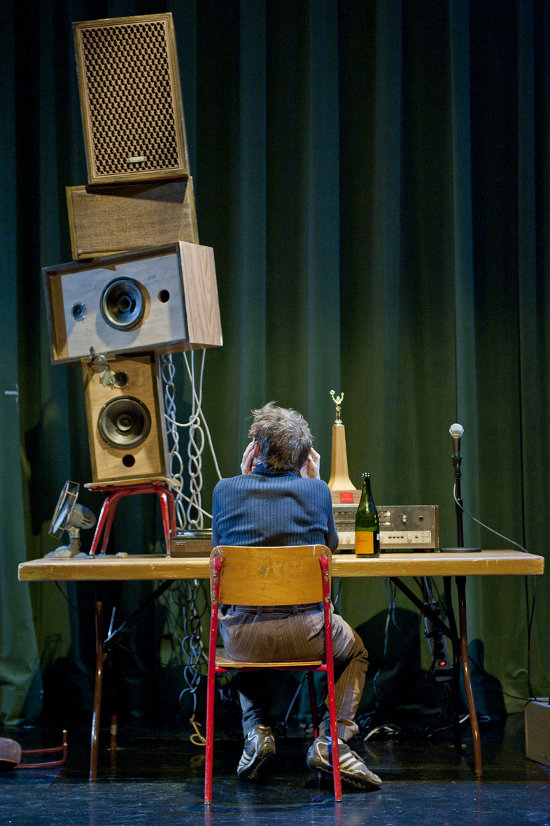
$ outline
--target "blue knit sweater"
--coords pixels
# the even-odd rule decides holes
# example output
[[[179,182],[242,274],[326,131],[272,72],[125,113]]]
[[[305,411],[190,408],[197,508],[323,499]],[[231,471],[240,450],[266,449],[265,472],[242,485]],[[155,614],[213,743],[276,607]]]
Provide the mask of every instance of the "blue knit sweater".
[[[276,471],[260,463],[252,473],[223,479],[217,483],[213,493],[212,545],[272,546],[289,545],[325,544],[334,552],[338,544],[338,536],[335,528],[330,490],[325,482],[318,479],[303,478],[291,471]]]

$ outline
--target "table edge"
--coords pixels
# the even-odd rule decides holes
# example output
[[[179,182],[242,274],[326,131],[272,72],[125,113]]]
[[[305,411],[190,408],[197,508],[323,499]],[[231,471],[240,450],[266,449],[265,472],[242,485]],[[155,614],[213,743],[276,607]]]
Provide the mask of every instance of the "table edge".
[[[490,575],[533,575],[544,574],[544,556],[512,551],[485,551],[480,553],[473,552],[455,553],[385,553],[374,559],[357,558],[354,554],[335,553],[332,559],[333,577],[380,577]],[[196,579],[208,579],[209,557],[171,557],[148,555],[135,555],[122,559],[112,556],[74,559],[52,558],[42,558],[21,563],[18,567],[18,577],[21,582],[69,580],[82,581]]]

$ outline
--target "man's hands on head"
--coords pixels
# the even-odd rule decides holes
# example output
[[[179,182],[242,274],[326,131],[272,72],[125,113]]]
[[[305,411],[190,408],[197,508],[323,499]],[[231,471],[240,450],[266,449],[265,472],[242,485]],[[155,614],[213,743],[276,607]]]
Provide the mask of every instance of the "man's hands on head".
[[[304,478],[320,478],[320,454],[311,448],[309,455],[300,471],[300,475]]]
[[[241,474],[247,474],[251,473],[258,463],[258,447],[257,442],[253,441],[249,443],[244,452],[241,463]]]
[[[320,454],[312,448],[305,462],[300,471],[301,478],[320,478]],[[241,474],[247,474],[251,473],[259,462],[258,455],[258,446],[256,442],[252,441],[248,445],[244,451],[241,463]]]

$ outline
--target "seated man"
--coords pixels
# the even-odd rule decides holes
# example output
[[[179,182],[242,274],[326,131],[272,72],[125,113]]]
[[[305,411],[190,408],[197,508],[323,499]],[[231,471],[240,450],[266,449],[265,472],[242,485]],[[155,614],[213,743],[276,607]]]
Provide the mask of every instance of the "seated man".
[[[212,545],[271,546],[324,544],[334,551],[338,543],[329,488],[319,477],[320,456],[312,447],[312,437],[307,423],[299,413],[270,403],[253,412],[253,422],[249,432],[251,441],[244,453],[241,467],[242,475],[221,480],[213,490]],[[228,655],[236,660],[267,661],[274,659],[320,659],[323,647],[323,610],[319,604],[297,609],[292,605],[259,609],[242,606],[221,606],[219,615],[221,635]],[[380,786],[382,781],[346,743],[358,730],[354,718],[362,693],[368,664],[366,651],[359,635],[337,614],[333,614],[332,626],[341,780],[358,787]],[[239,777],[253,779],[264,762],[275,754],[275,743],[269,723],[270,675],[265,671],[239,673],[238,682],[245,745],[237,770]],[[308,751],[307,762],[310,768],[333,775],[328,707],[320,726],[320,734]]]

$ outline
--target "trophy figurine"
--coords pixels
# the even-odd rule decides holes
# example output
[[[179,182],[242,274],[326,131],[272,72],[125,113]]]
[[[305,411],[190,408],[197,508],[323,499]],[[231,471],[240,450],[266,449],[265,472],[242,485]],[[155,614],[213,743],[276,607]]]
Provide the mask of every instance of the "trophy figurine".
[[[343,425],[341,418],[341,404],[343,400],[344,396],[343,392],[338,396],[335,395],[335,391],[331,389],[330,394],[336,406],[336,418],[333,424],[338,426]]]
[[[353,492],[357,490],[349,478],[346,446],[345,427],[341,419],[341,407],[344,397],[343,392],[335,396],[335,391],[331,389],[330,394],[336,406],[336,418],[333,424],[332,435],[331,473],[328,485],[333,494],[333,501],[345,502],[346,501],[354,501]],[[342,493],[352,494],[351,500],[347,497],[342,497]]]

